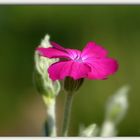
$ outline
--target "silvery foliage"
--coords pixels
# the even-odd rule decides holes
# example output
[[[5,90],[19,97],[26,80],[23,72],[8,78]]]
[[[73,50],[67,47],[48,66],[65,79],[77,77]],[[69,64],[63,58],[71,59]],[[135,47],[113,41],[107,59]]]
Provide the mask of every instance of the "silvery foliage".
[[[98,136],[107,137],[116,136],[117,134],[117,126],[124,118],[127,112],[128,108],[128,93],[130,88],[127,84],[119,89],[110,97],[109,98],[107,102],[105,110],[106,110],[105,115],[105,119],[103,123],[101,128],[99,129],[96,124],[92,124],[87,127],[80,127],[79,136],[84,136],[89,137]]]

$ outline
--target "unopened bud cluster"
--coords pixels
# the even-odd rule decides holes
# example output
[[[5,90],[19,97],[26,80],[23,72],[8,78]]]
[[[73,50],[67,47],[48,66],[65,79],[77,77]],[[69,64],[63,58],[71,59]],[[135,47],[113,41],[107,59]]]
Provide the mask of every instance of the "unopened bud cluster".
[[[48,69],[50,65],[58,61],[58,59],[51,59],[40,56],[38,52],[36,50],[35,52],[35,67],[34,78],[35,84],[39,93],[41,93],[43,97],[46,104],[50,102],[52,98],[53,98],[59,93],[60,89],[60,85],[59,81],[55,81],[55,82],[50,79],[48,73],[47,69]],[[44,39],[42,40],[40,45],[37,47],[43,47],[45,48],[52,47],[49,41],[50,38],[49,35],[46,35]]]
[[[128,102],[127,95],[129,90],[129,86],[124,86],[121,88],[111,97],[110,98],[107,103],[106,109],[106,113],[105,120],[102,127],[101,136],[107,137],[109,136],[113,136],[117,135],[117,130],[116,128],[117,126],[122,120],[126,114],[128,107]]]

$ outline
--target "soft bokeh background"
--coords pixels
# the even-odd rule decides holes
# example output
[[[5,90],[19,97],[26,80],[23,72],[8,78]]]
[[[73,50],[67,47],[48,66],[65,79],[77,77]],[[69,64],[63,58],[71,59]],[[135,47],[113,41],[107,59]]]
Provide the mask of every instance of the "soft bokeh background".
[[[72,114],[71,135],[76,137],[80,123],[81,124],[89,125],[91,123],[97,123],[100,127],[104,119],[104,110],[106,101],[110,95],[111,95],[119,88],[125,84],[129,84],[131,86],[131,90],[129,94],[129,109],[125,118],[118,127],[119,131],[119,136],[140,136],[140,113],[139,109],[140,103],[140,61],[140,6],[0,6],[0,136],[42,136],[43,125],[45,117],[45,108],[41,98],[36,91],[33,85],[32,77],[34,66],[34,61],[33,57],[35,49],[46,33],[50,34],[52,39],[65,47],[82,49],[87,42],[92,40],[103,46],[110,51],[110,56],[115,58],[119,61],[120,67],[118,73],[107,80],[99,81],[86,81],[75,97],[73,104]],[[57,109],[57,116],[59,125],[62,119],[62,115],[64,100],[64,93],[62,93],[58,96]]]

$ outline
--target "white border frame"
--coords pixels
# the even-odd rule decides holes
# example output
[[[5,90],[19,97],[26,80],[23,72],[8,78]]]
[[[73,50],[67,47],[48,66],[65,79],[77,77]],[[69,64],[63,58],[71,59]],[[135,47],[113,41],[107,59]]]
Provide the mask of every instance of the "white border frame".
[[[90,4],[96,4],[100,5],[107,4],[115,4],[124,5],[128,4],[126,5],[130,4],[128,5],[135,4],[140,4],[140,0],[0,0],[0,4],[36,4],[34,5],[39,4],[44,4],[55,5],[59,4],[57,5],[61,5],[72,4],[77,5],[81,4],[79,5]]]

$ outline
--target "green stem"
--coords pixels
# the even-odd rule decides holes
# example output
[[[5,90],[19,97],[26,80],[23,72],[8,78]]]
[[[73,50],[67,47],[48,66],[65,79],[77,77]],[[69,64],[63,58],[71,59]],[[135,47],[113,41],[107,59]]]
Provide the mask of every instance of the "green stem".
[[[66,98],[65,102],[64,115],[63,121],[62,132],[62,136],[67,136],[68,134],[69,127],[70,117],[71,108],[72,104],[73,94],[71,93],[66,93]]]
[[[47,121],[45,123],[45,136],[56,137],[56,125],[55,110],[55,101],[53,102],[47,106]]]

